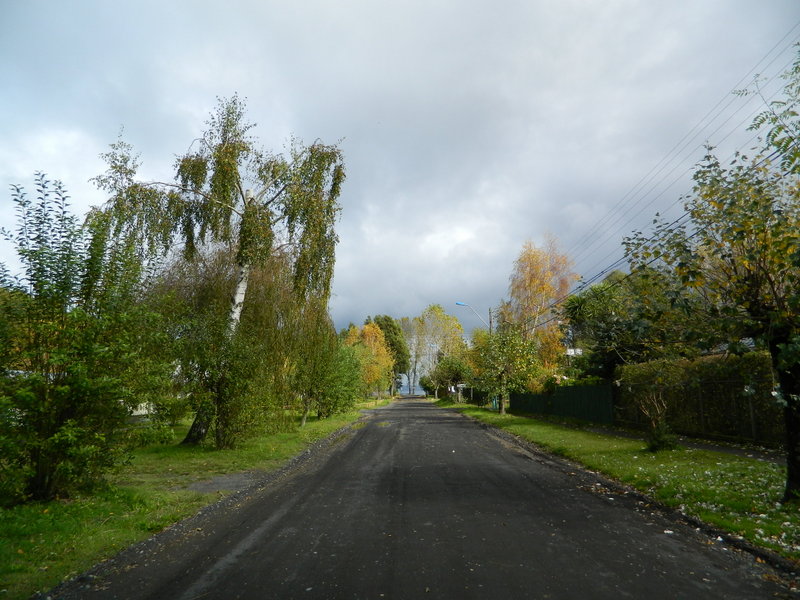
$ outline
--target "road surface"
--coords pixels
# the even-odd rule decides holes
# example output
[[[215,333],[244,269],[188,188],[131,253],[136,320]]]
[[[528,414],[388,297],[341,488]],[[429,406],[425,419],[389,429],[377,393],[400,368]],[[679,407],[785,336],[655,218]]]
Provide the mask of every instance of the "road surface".
[[[405,400],[370,413],[360,425],[269,484],[248,491],[164,533],[57,591],[55,598],[183,599],[382,599],[649,598],[760,598],[789,597],[788,588],[776,580],[770,569],[753,558],[650,509],[642,501],[612,489],[594,475],[508,441],[470,419],[423,401]]]

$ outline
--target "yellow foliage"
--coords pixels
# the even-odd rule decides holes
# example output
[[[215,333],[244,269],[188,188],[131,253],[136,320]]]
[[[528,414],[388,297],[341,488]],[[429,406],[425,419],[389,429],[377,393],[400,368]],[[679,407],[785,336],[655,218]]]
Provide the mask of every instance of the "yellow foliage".
[[[535,327],[551,313],[554,303],[565,297],[577,276],[572,270],[572,261],[560,251],[556,238],[548,233],[543,245],[539,248],[529,240],[524,245],[514,265],[514,269],[510,278],[509,293],[511,300],[511,311],[515,320],[520,323],[528,323],[528,330]]]
[[[394,362],[383,333],[379,326],[374,323],[367,323],[360,329],[354,326],[350,328],[345,338],[345,344],[356,348],[359,361],[361,365],[361,371],[362,381],[365,392],[375,391],[379,393],[388,388],[392,377]]]

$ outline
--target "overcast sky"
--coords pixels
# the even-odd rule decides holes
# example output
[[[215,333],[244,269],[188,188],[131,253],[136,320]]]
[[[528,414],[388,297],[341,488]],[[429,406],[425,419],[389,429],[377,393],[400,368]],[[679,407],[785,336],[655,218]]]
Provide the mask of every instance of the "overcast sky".
[[[722,156],[754,145],[746,126],[764,103],[756,96],[740,98],[729,93],[762,73],[766,98],[782,87],[777,75],[792,61],[800,34],[799,0],[548,0],[492,1],[380,0],[231,0],[221,1],[0,0],[0,225],[14,224],[9,186],[18,182],[32,191],[35,170],[65,183],[78,214],[106,200],[87,180],[105,170],[99,156],[124,128],[124,138],[141,154],[143,178],[169,179],[173,162],[201,132],[217,97],[244,96],[263,147],[280,151],[290,136],[341,144],[349,174],[340,199],[343,206],[331,311],[338,329],[369,315],[416,316],[429,304],[439,303],[471,329],[481,322],[455,301],[467,302],[483,315],[507,295],[508,276],[525,240],[541,243],[548,231],[557,237],[581,276],[590,278],[622,256],[621,237],[648,225],[658,210],[668,218],[681,215],[680,196],[690,190],[689,169],[702,158],[705,141],[717,146]],[[0,261],[11,263],[12,247],[2,244]]]

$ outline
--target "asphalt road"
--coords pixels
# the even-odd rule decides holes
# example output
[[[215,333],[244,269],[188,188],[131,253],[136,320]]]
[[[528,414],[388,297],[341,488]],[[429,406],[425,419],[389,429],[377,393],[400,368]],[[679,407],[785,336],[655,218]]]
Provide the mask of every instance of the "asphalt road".
[[[648,598],[768,598],[789,596],[766,565],[658,512],[653,512],[640,500],[609,488],[596,476],[510,442],[469,419],[426,402],[408,400],[372,412],[361,425],[264,486],[239,495],[141,545],[58,591],[54,597],[71,598],[182,599],[383,599]]]

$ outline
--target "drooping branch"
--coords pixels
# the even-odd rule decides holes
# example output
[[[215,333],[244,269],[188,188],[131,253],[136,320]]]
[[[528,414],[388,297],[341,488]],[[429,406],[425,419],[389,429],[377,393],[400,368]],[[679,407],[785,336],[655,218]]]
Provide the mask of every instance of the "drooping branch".
[[[191,190],[182,184],[157,181],[151,181],[149,182],[142,182],[141,185],[147,187],[160,187],[178,190],[186,194],[188,193],[200,196],[207,202],[216,204],[232,212],[241,218],[243,212],[235,205],[223,202],[209,193],[201,190]],[[244,197],[244,191],[241,196]]]

